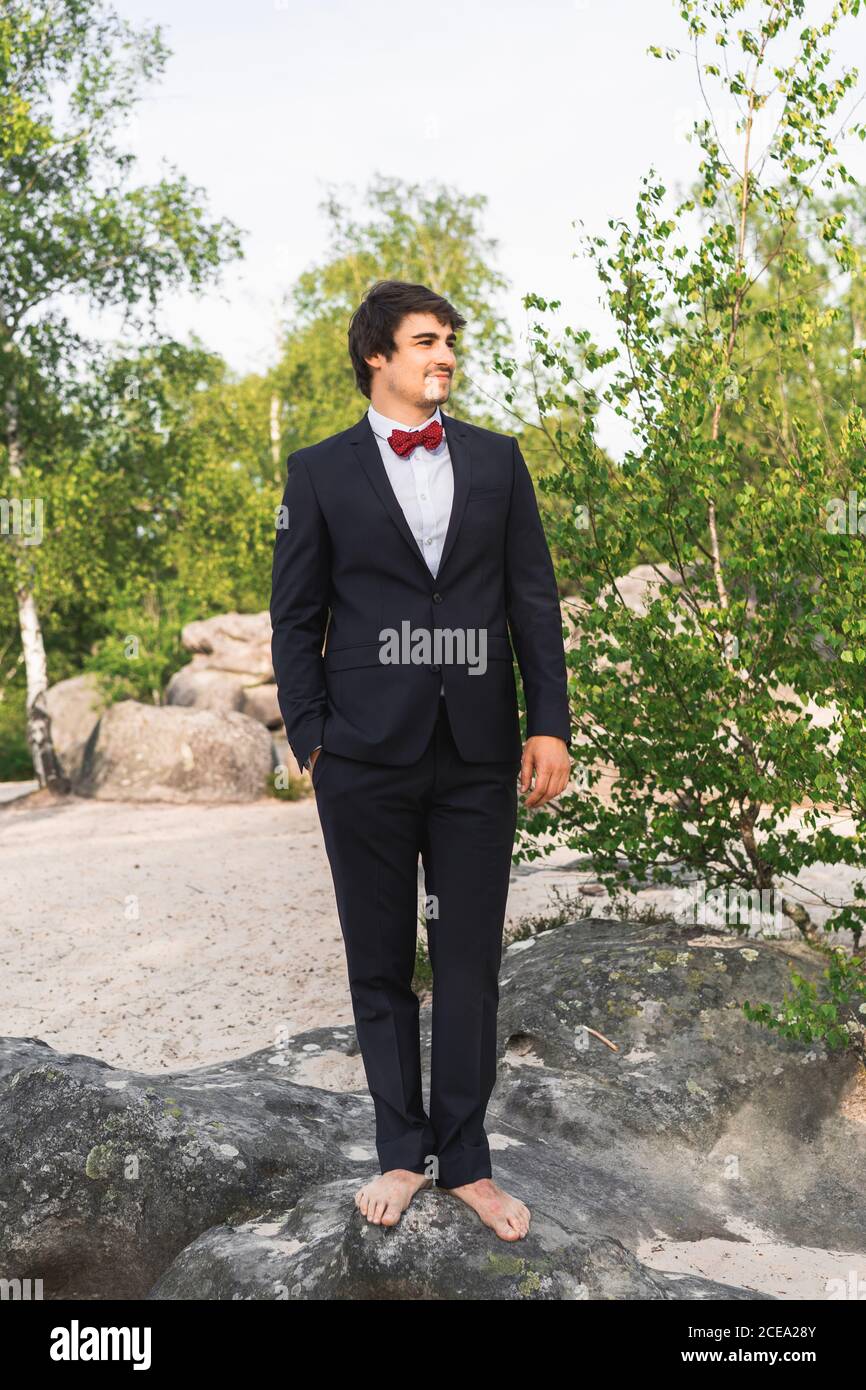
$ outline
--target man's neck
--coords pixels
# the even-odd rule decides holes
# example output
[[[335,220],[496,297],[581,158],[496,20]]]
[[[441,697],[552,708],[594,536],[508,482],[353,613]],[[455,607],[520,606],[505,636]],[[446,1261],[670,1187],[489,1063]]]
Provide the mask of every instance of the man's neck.
[[[388,419],[412,428],[423,424],[435,415],[439,403],[435,401],[419,405],[415,405],[402,399],[392,398],[384,400],[371,398],[371,404],[378,413]]]

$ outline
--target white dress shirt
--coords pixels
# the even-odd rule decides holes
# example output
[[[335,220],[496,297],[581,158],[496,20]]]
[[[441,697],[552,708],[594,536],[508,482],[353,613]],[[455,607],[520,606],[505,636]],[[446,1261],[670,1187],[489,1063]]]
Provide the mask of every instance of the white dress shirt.
[[[391,485],[416,541],[433,576],[437,575],[453,501],[453,472],[444,427],[439,446],[431,451],[421,444],[403,456],[396,453],[388,442],[388,437],[394,429],[409,431],[423,430],[433,419],[442,422],[438,404],[429,418],[417,426],[406,425],[382,415],[371,404],[367,412]],[[444,680],[440,687],[440,693],[444,693]]]
[[[423,429],[434,420],[441,422],[439,407],[421,425],[409,426],[384,416],[371,405],[367,412],[391,485],[417,543],[434,578],[437,573],[453,502],[453,471],[444,430],[439,446],[432,451],[420,444],[404,456],[397,454],[388,442],[388,436],[396,429],[412,432]]]
[[[408,425],[386,417],[370,404],[367,412],[391,486],[432,575],[437,574],[453,502],[453,471],[444,428],[439,446],[431,451],[421,444],[403,456],[397,454],[388,442],[389,435],[396,429],[407,431],[421,430],[434,419],[442,423],[438,404],[428,419],[418,425]],[[440,687],[440,693],[444,693],[444,680]]]

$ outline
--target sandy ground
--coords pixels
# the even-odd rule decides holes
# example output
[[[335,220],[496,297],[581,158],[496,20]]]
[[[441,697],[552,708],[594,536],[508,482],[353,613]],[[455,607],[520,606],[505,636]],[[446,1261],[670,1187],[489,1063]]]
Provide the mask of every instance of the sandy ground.
[[[831,1251],[780,1244],[773,1236],[745,1222],[728,1222],[733,1239],[708,1238],[691,1242],[678,1242],[663,1236],[639,1243],[635,1255],[652,1269],[683,1274],[696,1274],[731,1285],[752,1289],[768,1297],[781,1300],[849,1301],[862,1298],[864,1259],[863,1253]]]
[[[0,863],[0,900],[4,905],[0,936],[0,1031],[7,1036],[37,1036],[56,1048],[99,1057],[111,1064],[151,1073],[208,1064],[249,1053],[307,1029],[353,1022],[344,951],[330,873],[314,799],[226,805],[132,804],[72,797],[65,804],[33,805],[15,783],[0,788]],[[576,873],[520,865],[513,870],[505,931],[525,915],[550,907],[553,884],[576,892]],[[574,851],[559,850],[558,862],[574,863]]]
[[[145,1073],[172,1071],[241,1056],[307,1029],[353,1022],[343,947],[330,874],[314,799],[206,806],[144,805],[73,798],[59,804],[21,783],[0,786],[0,1035],[40,1038],[58,1050],[81,1053]],[[827,1279],[847,1279],[852,1268],[863,1270],[866,1255],[780,1246],[766,1233],[754,1232],[745,1241],[672,1243],[661,1233],[637,1254],[656,1268],[699,1273],[785,1299],[829,1297]],[[576,868],[576,851],[560,847],[552,856],[513,868],[506,920],[507,936],[525,915],[541,914],[584,887],[589,876]],[[846,894],[852,877],[845,868],[817,866],[790,893],[814,908],[814,892],[831,897]],[[633,901],[670,911],[682,904],[682,895],[661,888],[637,893]],[[358,1067],[351,1076],[330,1077],[330,1086],[365,1089]],[[606,897],[593,898],[597,915],[609,915]]]
[[[117,803],[74,797],[62,803],[22,794],[22,784],[0,784],[0,1030],[7,1036],[37,1036],[56,1048],[98,1057],[113,1065],[151,1072],[203,1065],[242,1055],[307,1029],[353,1022],[344,953],[329,867],[313,796],[294,802],[268,798],[250,804],[192,805]],[[523,917],[554,911],[562,899],[589,890],[596,915],[611,915],[608,899],[577,866],[577,851],[560,847],[547,857],[513,866],[505,927],[507,938]],[[819,920],[810,888],[827,896],[845,893],[851,878],[848,869],[816,866],[790,895],[808,903]],[[662,888],[636,892],[631,901],[680,916],[684,891]]]

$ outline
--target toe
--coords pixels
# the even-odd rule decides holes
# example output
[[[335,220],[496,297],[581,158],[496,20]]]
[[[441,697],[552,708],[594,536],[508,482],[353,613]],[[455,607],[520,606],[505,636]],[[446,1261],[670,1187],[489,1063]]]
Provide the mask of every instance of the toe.
[[[519,1232],[515,1230],[507,1219],[497,1222],[496,1227],[497,1234],[504,1239],[511,1240],[515,1240],[519,1239]]]

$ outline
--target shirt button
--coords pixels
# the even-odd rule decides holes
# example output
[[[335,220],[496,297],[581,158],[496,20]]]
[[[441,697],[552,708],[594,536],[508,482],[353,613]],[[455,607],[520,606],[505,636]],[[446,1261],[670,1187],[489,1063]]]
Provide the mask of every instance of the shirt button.
[[[425,539],[425,544],[428,545],[432,544],[432,537],[429,537]]]

